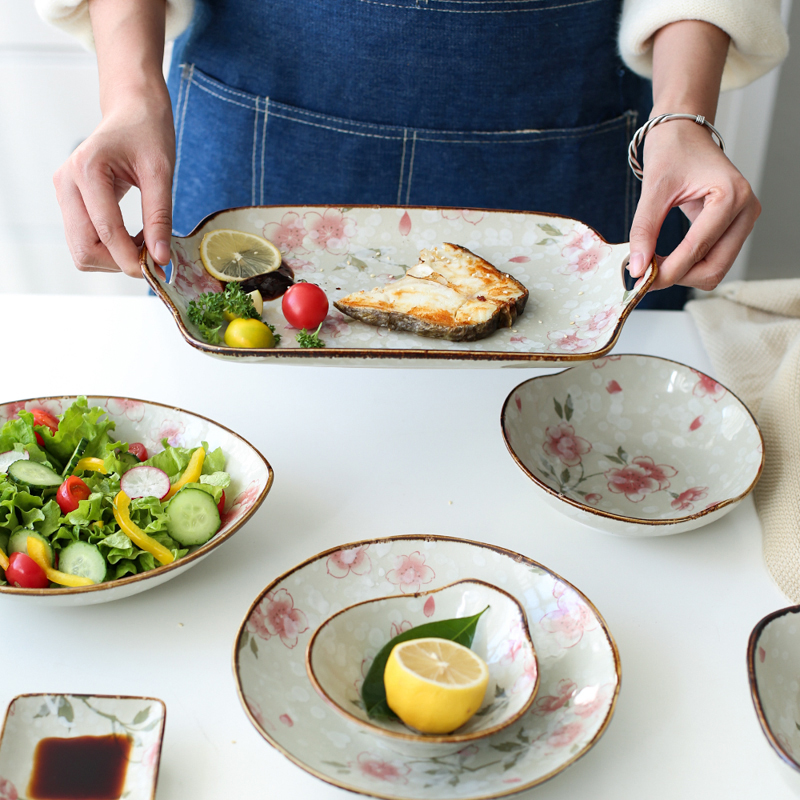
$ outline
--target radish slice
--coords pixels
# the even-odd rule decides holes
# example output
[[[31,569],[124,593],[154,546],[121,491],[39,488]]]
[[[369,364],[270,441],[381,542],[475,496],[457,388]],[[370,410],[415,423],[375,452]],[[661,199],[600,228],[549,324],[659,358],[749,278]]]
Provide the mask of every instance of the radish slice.
[[[27,451],[22,452],[16,451],[6,451],[1,453],[0,454],[0,473],[6,473],[10,465],[16,461],[21,460],[29,460],[29,455]]]
[[[160,469],[149,465],[141,465],[132,468],[123,474],[120,483],[120,487],[131,499],[142,497],[155,497],[162,500],[170,491],[170,481],[167,473]]]

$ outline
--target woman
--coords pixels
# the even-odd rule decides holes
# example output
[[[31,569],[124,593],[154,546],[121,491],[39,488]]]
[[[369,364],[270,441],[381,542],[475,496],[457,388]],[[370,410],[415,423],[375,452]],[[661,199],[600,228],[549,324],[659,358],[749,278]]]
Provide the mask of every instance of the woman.
[[[666,253],[655,287],[714,288],[729,269],[761,210],[751,189],[702,124],[675,118],[654,127],[645,137],[643,184],[630,173],[624,156],[633,133],[651,114],[688,113],[713,121],[720,89],[743,85],[779,63],[788,49],[777,0],[701,3],[696,0],[665,4],[655,0],[276,0],[170,0],[38,0],[42,14],[97,46],[103,121],[54,177],[72,255],[78,269],[138,273],[137,243],[124,229],[117,201],[132,184],[141,189],[145,241],[156,259],[166,264],[170,231],[187,234],[205,214],[223,207],[254,204],[370,203],[540,210],[580,218],[611,241],[632,241],[631,275],[641,275],[657,249]],[[168,90],[160,71],[166,27],[181,34],[175,44]]]

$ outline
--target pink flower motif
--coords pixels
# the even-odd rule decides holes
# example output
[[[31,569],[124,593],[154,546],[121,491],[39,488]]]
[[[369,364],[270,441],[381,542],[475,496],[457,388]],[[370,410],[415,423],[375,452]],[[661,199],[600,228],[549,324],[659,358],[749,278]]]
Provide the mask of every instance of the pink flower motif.
[[[18,800],[19,796],[14,784],[0,776],[0,800]]]
[[[399,233],[403,236],[407,236],[410,232],[412,225],[411,219],[407,211],[405,211],[402,216],[399,223],[398,227]]]
[[[332,254],[341,255],[348,251],[349,240],[355,233],[355,221],[346,216],[337,208],[329,207],[321,214],[315,211],[308,212],[304,215],[304,219],[307,236],[315,249],[320,249]]]
[[[718,402],[726,393],[727,390],[721,385],[708,376],[701,373],[695,370],[691,370],[699,377],[698,383],[693,387],[693,395],[701,397],[710,397],[714,402]]]
[[[435,612],[435,599],[433,595],[430,595],[426,601],[423,607],[423,612],[426,617],[431,617]]]
[[[694,487],[684,491],[671,501],[672,508],[682,511],[685,510],[692,510],[694,502],[706,498],[708,493],[708,487]]]
[[[361,576],[370,572],[371,568],[371,562],[366,552],[368,546],[364,546],[337,551],[328,557],[326,564],[328,574],[335,578],[341,579],[352,573],[357,576]]]
[[[294,723],[291,717],[287,714],[283,714],[278,718],[282,723],[288,727],[293,727]]]
[[[408,784],[407,776],[411,770],[408,765],[383,759],[362,751],[358,756],[355,766],[365,776],[392,783]],[[352,761],[347,766],[353,767]]]
[[[201,294],[208,292],[222,292],[222,284],[208,273],[202,265],[189,260],[181,244],[175,244],[173,252],[173,264],[174,276],[172,284],[176,292],[187,301],[195,299]]]
[[[485,217],[485,212],[468,209],[442,209],[441,214],[443,219],[452,220],[462,219],[472,225],[476,225]]]
[[[248,697],[245,697],[245,702],[252,716],[261,727],[266,730],[275,730],[275,726],[270,721],[265,719],[259,704],[255,701]]]
[[[551,426],[546,429],[547,440],[543,445],[543,449],[548,455],[559,458],[565,466],[578,466],[581,462],[581,456],[591,451],[592,447],[588,441],[575,435],[574,427],[563,421],[556,426]]]
[[[595,715],[598,711],[606,706],[610,689],[607,685],[601,687],[591,686],[587,686],[575,695],[573,706],[573,710],[576,715],[586,719]]]
[[[297,275],[314,270],[314,264],[310,261],[294,257],[287,257],[281,261],[291,268],[295,275]]]
[[[557,599],[557,608],[543,616],[540,623],[543,628],[553,634],[564,649],[569,648],[580,642],[585,632],[596,628],[597,622],[587,606],[572,593],[563,592]]]
[[[337,338],[342,335],[347,335],[350,331],[350,325],[346,318],[339,319],[339,318],[330,315],[323,323],[321,333],[332,338]]]
[[[520,411],[521,413],[521,404],[522,406],[521,397],[517,394],[515,394],[514,399],[515,404],[519,412]]]
[[[616,380],[612,380],[607,383],[606,387],[606,391],[610,394],[614,394],[622,392],[622,388]]]
[[[656,465],[651,458],[642,456],[634,458],[630,464],[622,468],[613,468],[606,471],[605,476],[608,481],[608,488],[611,492],[624,494],[630,502],[639,502],[648,494],[668,488],[670,484],[668,478],[677,475],[677,470],[668,465]]]
[[[669,488],[670,484],[668,478],[675,477],[678,473],[674,468],[668,465],[656,465],[651,457],[640,456],[633,459],[632,463],[639,466],[652,478],[658,482],[659,490],[663,490]]]
[[[229,508],[224,513],[222,517],[222,525],[225,529],[247,512],[254,504],[259,494],[260,490],[259,483],[254,480],[245,490],[235,497]]]
[[[556,694],[538,697],[534,705],[533,713],[537,715],[547,715],[563,707],[573,696],[577,690],[577,685],[573,682],[563,678],[559,683],[556,690]]]
[[[400,588],[402,593],[413,593],[419,591],[421,585],[430,583],[436,577],[433,569],[425,564],[425,556],[416,551],[409,555],[395,557],[395,568],[387,573],[387,580]]]
[[[582,723],[578,721],[574,721],[557,727],[547,739],[549,745],[555,747],[563,747],[569,745],[579,737],[582,732]]]
[[[510,336],[509,340],[511,343],[518,344],[526,344],[529,340],[526,336],[522,335]]]
[[[516,256],[509,259],[508,258],[509,262],[516,263],[526,263],[530,262],[530,256]]]
[[[766,657],[766,653],[764,648],[761,646],[759,646],[758,651],[758,656],[760,663],[764,663]]]
[[[7,420],[16,417],[19,411],[25,408],[25,401],[18,401],[10,403],[4,405],[2,412],[2,420]]]
[[[602,261],[610,255],[611,247],[601,241],[593,231],[587,229],[582,232],[578,230],[573,231],[569,240],[561,252],[562,256],[567,259],[567,263],[560,267],[558,271],[563,274],[576,274],[582,280],[596,271]]]
[[[309,251],[302,245],[307,233],[303,219],[295,212],[286,212],[279,222],[268,223],[263,229],[264,236],[272,242],[284,253],[304,253]],[[294,265],[288,264],[294,269]]]
[[[548,333],[548,339],[561,350],[567,352],[573,352],[585,349],[594,345],[594,341],[591,339],[582,338],[577,331],[568,330],[556,331]]]
[[[151,437],[160,442],[166,438],[171,446],[182,446],[183,442],[182,436],[185,430],[184,424],[176,420],[163,420],[156,433]]]
[[[247,624],[247,630],[263,639],[267,640],[273,636],[279,636],[283,645],[292,650],[297,644],[300,634],[308,630],[308,622],[305,614],[300,610],[295,608],[292,596],[287,590],[281,589],[276,592],[268,592],[265,597],[252,613]]]
[[[600,369],[606,366],[609,362],[613,361],[617,361],[621,359],[621,356],[617,355],[618,356],[609,356],[598,359],[592,362],[593,367],[596,369]]]
[[[619,305],[613,305],[608,308],[602,310],[593,315],[581,329],[587,333],[590,337],[595,337],[617,322],[619,318]]]
[[[480,751],[477,745],[472,744],[466,746],[460,750],[458,750],[456,754],[460,760],[465,760],[473,757],[479,753]]]
[[[689,430],[693,432],[700,428],[703,424],[705,420],[704,416],[700,415],[693,420],[689,426]]]
[[[598,503],[602,499],[602,495],[598,493],[590,493],[585,495],[584,499],[588,504],[594,505]]]
[[[157,765],[158,761],[160,748],[158,741],[149,747],[144,753],[142,757],[142,762],[145,767],[152,769]]]
[[[107,401],[106,406],[110,414],[117,416],[126,416],[130,421],[139,422],[143,419],[145,411],[145,407],[142,402],[121,398],[111,398]]]
[[[538,665],[536,659],[528,653],[523,666],[523,672],[514,683],[511,688],[511,693],[514,694],[525,690],[536,682],[538,674]]]
[[[407,620],[402,620],[399,624],[395,623],[392,623],[390,629],[390,638],[394,638],[404,632],[411,629],[413,626],[411,622]]]

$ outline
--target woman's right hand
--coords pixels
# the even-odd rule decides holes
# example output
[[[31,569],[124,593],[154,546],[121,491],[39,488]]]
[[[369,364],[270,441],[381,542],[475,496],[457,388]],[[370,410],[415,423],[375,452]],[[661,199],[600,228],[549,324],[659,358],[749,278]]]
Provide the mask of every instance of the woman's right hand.
[[[129,276],[142,277],[138,257],[142,239],[158,264],[166,264],[170,258],[169,248],[172,213],[171,188],[175,157],[175,140],[171,108],[166,86],[161,86],[140,96],[125,94],[104,110],[103,122],[71,155],[54,176],[57,198],[62,212],[67,242],[75,265],[81,271],[123,272]],[[141,191],[143,233],[133,238],[125,228],[119,204],[121,199],[133,185]]]

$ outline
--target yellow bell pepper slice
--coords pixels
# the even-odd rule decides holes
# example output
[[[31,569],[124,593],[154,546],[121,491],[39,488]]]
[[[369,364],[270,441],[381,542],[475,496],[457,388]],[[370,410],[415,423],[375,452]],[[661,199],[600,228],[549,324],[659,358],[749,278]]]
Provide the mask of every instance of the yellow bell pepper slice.
[[[124,491],[120,491],[113,500],[113,514],[122,531],[141,549],[150,553],[162,564],[168,564],[174,561],[173,553],[151,537],[135,524],[130,517],[130,498]]]
[[[4,570],[8,568],[9,564],[9,560],[6,554],[0,548],[0,567]]]
[[[205,457],[205,451],[201,446],[194,451],[186,468],[178,481],[172,486],[161,502],[171,499],[184,485],[198,481],[200,477]]]
[[[42,569],[50,581],[57,584],[69,587],[76,587],[94,585],[95,582],[85,577],[62,572],[52,568],[48,552],[44,543],[40,540],[34,537],[29,536],[26,543],[28,554]]]
[[[86,457],[79,460],[76,465],[75,470],[92,471],[97,471],[102,473],[106,472],[103,459],[95,457]]]

